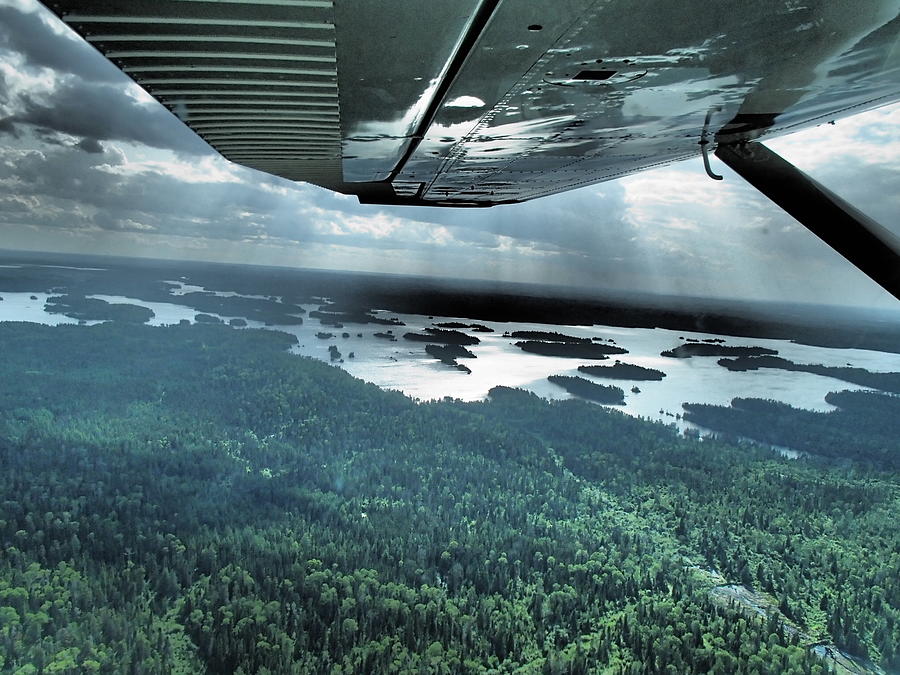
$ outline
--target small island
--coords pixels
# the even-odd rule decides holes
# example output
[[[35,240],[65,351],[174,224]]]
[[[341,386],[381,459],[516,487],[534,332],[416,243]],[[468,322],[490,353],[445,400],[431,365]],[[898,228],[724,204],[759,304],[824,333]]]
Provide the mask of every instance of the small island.
[[[571,394],[595,402],[612,405],[624,405],[624,392],[621,388],[610,385],[602,385],[591,382],[584,378],[573,376],[552,375],[547,378],[551,383],[561,387]]]
[[[778,351],[767,348],[755,346],[730,346],[701,342],[690,342],[678,346],[672,349],[661,352],[661,356],[673,358],[690,358],[694,356],[732,356],[736,357],[747,356],[754,356],[777,355]]]
[[[377,332],[373,333],[374,338],[385,339],[391,341],[396,341],[397,339],[395,335],[390,331],[385,332]]]
[[[597,365],[583,366],[578,366],[578,371],[592,376],[612,379],[642,381],[660,381],[667,375],[663,371],[620,362],[617,360],[613,366],[601,366]]]
[[[467,335],[457,330],[448,330],[432,328],[426,328],[423,333],[415,333],[409,332],[404,334],[404,339],[414,341],[445,344],[448,345],[472,345],[479,344],[480,340],[476,337]]]
[[[492,328],[477,323],[467,324],[459,322],[443,322],[434,324],[437,328],[456,329],[469,329],[475,332],[485,332],[483,333],[495,332]]]
[[[44,308],[46,312],[60,314],[81,321],[121,321],[131,323],[145,323],[154,317],[155,313],[147,307],[130,304],[109,303],[103,300],[79,295],[69,294],[70,295],[48,297]]]
[[[526,352],[549,356],[603,360],[607,359],[609,355],[626,354],[627,350],[618,347],[605,344],[596,344],[589,341],[582,343],[527,341],[515,342],[516,346]]]
[[[350,305],[324,304],[317,309],[309,312],[309,317],[318,319],[322,325],[342,328],[345,323],[362,324],[371,324],[401,326],[406,325],[396,317],[384,318],[374,316],[373,310],[363,307],[355,307]]]
[[[541,331],[527,330],[525,331],[514,331],[505,335],[506,336],[523,340],[567,343],[574,344],[588,344],[592,342],[591,338],[582,338],[551,331]]]
[[[239,318],[233,318],[228,321],[230,326],[235,327],[245,327],[248,325],[246,320]]]
[[[457,358],[476,358],[476,355],[461,345],[451,344],[444,345],[432,344],[428,344],[425,348],[426,353],[435,358],[444,364],[467,372],[471,372],[468,368],[458,363]]]

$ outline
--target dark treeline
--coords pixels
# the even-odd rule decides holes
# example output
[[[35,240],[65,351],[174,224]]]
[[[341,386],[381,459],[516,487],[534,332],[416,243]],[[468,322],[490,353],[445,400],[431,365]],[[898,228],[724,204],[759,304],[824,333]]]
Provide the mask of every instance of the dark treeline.
[[[438,343],[448,345],[469,346],[479,344],[480,342],[479,338],[461,332],[457,330],[452,330],[433,328],[425,328],[423,333],[418,333],[408,332],[403,335],[404,339],[412,341]]]
[[[777,354],[777,350],[756,346],[730,346],[719,344],[703,342],[688,342],[680,345],[670,350],[662,351],[661,356],[676,358],[689,358],[693,356],[724,356],[751,357]]]
[[[438,328],[463,329],[470,329],[476,332],[490,333],[495,331],[493,329],[481,324],[474,323],[469,324],[458,322],[445,322],[441,323],[437,323],[434,325]]]
[[[579,366],[578,371],[592,376],[613,379],[640,381],[661,381],[666,375],[664,372],[659,370],[616,361],[615,365],[607,366],[600,366],[596,365],[584,366]]]
[[[495,389],[486,403],[447,401],[422,404],[353,379],[335,367],[286,353],[294,338],[280,333],[204,325],[157,328],[119,323],[89,327],[0,324],[0,546],[0,670],[14,672],[421,673],[531,672],[538,673],[825,673],[825,665],[783,621],[889,667],[900,667],[900,571],[896,476],[863,466],[851,473],[808,461],[785,461],[761,448],[687,439],[666,428],[574,400],[551,403],[517,390]],[[776,607],[764,618],[712,597],[703,565],[771,597]]]
[[[608,355],[615,355],[624,354],[628,351],[620,347],[603,344],[598,344],[589,342],[583,343],[525,341],[515,342],[515,346],[526,352],[550,356],[603,360],[608,358]]]
[[[524,331],[513,331],[508,337],[525,340],[532,340],[550,342],[556,342],[580,344],[587,344],[591,343],[591,339],[572,336],[556,332],[550,331],[522,330]]]

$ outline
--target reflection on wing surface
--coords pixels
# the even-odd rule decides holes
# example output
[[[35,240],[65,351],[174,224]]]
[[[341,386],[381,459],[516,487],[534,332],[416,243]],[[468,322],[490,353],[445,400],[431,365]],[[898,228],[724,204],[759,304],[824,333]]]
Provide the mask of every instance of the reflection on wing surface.
[[[799,3],[789,0],[739,3],[561,0],[462,0],[450,3],[325,0],[171,0],[112,3],[95,0],[65,0],[52,6],[72,26],[230,160],[287,178],[310,182],[372,202],[462,206],[516,202],[555,193],[698,155],[706,117],[719,143],[732,143],[822,122],[896,100],[900,89],[896,1]]]

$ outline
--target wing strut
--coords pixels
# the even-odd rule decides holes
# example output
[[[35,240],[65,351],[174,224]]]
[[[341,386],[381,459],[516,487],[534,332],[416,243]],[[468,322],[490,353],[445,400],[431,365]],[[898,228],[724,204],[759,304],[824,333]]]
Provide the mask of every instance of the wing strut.
[[[387,179],[389,183],[397,177],[423,140],[446,96],[497,8],[501,0],[482,0],[462,40],[458,46],[421,120],[413,134],[407,148]]]
[[[715,153],[722,161],[895,297],[900,299],[900,241],[896,236],[759,142],[751,141],[734,144],[720,144]]]

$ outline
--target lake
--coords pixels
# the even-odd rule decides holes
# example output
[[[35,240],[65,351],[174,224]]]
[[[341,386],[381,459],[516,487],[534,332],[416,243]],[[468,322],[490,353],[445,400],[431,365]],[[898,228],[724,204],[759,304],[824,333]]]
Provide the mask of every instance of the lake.
[[[819,363],[829,366],[850,365],[877,372],[900,371],[900,354],[854,349],[838,349],[795,344],[785,340],[741,338],[694,332],[602,326],[562,326],[545,324],[477,321],[495,330],[491,333],[464,331],[481,339],[479,344],[469,347],[477,358],[459,360],[473,371],[469,375],[438,362],[425,353],[425,343],[403,340],[402,335],[446,322],[474,323],[466,318],[399,314],[378,309],[374,316],[400,319],[406,326],[346,324],[344,328],[323,327],[318,320],[305,317],[302,326],[266,326],[257,321],[247,320],[248,327],[283,331],[298,337],[297,354],[330,362],[329,345],[336,345],[344,360],[335,364],[357,377],[387,389],[396,389],[421,400],[451,397],[469,401],[484,398],[492,387],[500,385],[523,388],[547,398],[564,399],[571,395],[546,380],[549,375],[579,375],[576,367],[592,363],[611,365],[616,360],[664,371],[668,376],[661,381],[637,382],[586,377],[595,382],[620,386],[625,392],[625,406],[611,406],[629,414],[670,423],[684,429],[692,425],[676,418],[683,402],[728,405],[734,396],[772,399],[811,410],[826,411],[832,408],[823,398],[830,391],[863,388],[844,382],[815,374],[767,369],[735,373],[717,365],[718,357],[668,358],[659,354],[690,339],[723,338],[729,346],[761,346],[777,350],[781,357],[800,363]],[[630,353],[604,361],[544,356],[527,353],[514,346],[515,341],[502,333],[522,330],[555,331],[578,337],[610,339]],[[78,321],[64,316],[43,311],[48,294],[40,292],[1,293],[0,320],[28,321],[53,325]],[[172,302],[152,302],[115,295],[90,295],[111,303],[126,303],[150,308],[156,315],[147,323],[159,326],[194,320],[199,311],[178,303],[178,297],[188,292],[203,291],[203,287],[180,284],[171,294]],[[375,337],[373,333],[391,331],[397,336],[396,342]],[[319,332],[335,334],[330,340],[316,337]],[[223,297],[241,295],[233,292],[216,292]],[[319,305],[303,305],[308,312]],[[224,321],[238,317],[220,316]],[[630,390],[636,384],[640,393]]]

